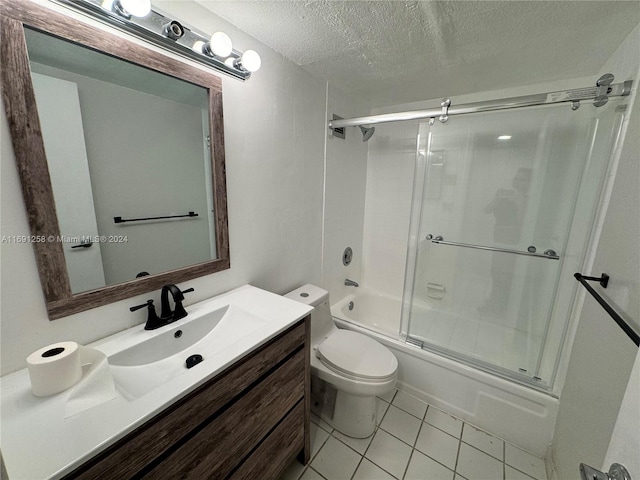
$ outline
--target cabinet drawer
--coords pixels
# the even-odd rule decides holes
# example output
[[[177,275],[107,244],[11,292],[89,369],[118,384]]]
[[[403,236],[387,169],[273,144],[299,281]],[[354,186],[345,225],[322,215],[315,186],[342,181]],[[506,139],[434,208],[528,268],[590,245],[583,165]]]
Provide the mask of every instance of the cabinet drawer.
[[[132,477],[165,454],[173,446],[181,441],[264,375],[285,359],[289,355],[303,346],[305,339],[305,323],[301,320],[288,330],[238,362],[161,413],[64,478],[98,479],[111,478],[126,479]]]
[[[229,478],[229,480],[268,480],[277,479],[283,472],[299,451],[304,441],[304,402],[300,401],[296,406],[274,430],[239,467]]]
[[[207,478],[224,479],[261,441],[304,396],[305,352],[300,350],[286,362],[243,396],[230,407],[197,432],[194,438],[184,443],[171,455],[144,478],[150,479],[187,478],[200,479]],[[298,446],[298,452],[302,447],[302,441]],[[301,413],[300,420],[305,419]]]

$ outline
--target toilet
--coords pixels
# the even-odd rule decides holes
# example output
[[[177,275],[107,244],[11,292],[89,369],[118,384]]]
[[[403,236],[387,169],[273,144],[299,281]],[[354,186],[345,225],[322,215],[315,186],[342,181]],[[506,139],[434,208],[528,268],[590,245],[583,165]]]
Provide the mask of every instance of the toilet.
[[[384,395],[395,387],[397,377],[398,361],[390,350],[370,337],[350,330],[338,329],[334,323],[331,316],[328,292],[316,286],[307,284],[289,293],[285,297],[315,307],[311,314],[311,342],[312,410],[339,432],[351,437],[365,438],[373,434],[376,424],[377,396]]]

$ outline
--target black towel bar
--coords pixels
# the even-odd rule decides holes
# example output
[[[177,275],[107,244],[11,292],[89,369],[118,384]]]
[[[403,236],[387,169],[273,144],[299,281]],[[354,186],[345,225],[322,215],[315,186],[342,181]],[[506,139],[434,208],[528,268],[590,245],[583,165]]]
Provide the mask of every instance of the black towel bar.
[[[114,217],[114,223],[118,224],[119,223],[142,221],[156,220],[163,219],[180,218],[185,217],[196,217],[199,215],[193,211],[189,211],[188,214],[180,215],[163,216],[153,217],[138,218],[128,219],[124,219],[119,216]]]
[[[604,289],[608,287],[609,275],[603,273],[600,277],[594,277],[584,276],[579,273],[575,273],[574,276],[587,290],[604,309],[622,329],[637,346],[640,347],[640,337],[622,318],[586,281],[598,281]]]

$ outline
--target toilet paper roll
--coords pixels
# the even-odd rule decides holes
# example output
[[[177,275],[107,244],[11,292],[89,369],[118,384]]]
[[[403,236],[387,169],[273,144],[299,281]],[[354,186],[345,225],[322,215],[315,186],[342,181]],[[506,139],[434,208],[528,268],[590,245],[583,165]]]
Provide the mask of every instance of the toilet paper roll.
[[[43,397],[52,395],[63,391],[77,383],[82,377],[82,369],[79,344],[69,341],[56,343],[37,350],[27,357],[27,365],[33,394],[38,397]]]

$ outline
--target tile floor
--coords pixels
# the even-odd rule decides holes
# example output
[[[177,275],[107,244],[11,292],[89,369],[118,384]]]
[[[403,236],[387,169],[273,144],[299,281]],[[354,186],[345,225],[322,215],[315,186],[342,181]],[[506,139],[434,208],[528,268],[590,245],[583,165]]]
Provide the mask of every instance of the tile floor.
[[[355,439],[342,435],[319,418],[312,415],[311,434],[312,451],[310,464],[306,467],[294,461],[283,474],[281,480],[480,480],[547,480],[544,460],[534,456],[401,391],[394,390],[378,400],[378,426],[372,436],[366,439]]]

